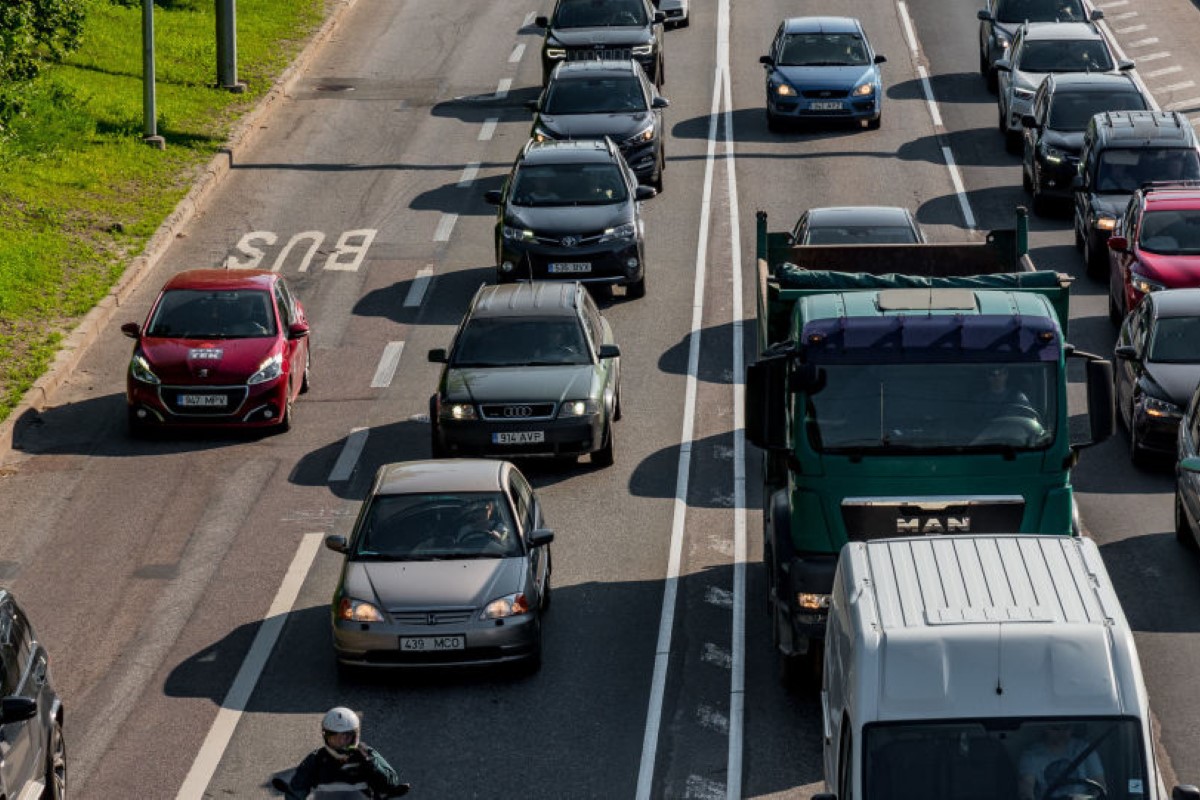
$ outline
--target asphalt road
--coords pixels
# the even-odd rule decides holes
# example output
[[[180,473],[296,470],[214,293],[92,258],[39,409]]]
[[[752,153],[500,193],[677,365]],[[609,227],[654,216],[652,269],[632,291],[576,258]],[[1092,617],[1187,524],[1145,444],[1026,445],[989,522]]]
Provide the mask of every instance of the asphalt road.
[[[980,230],[1011,225],[1021,193],[1018,158],[1004,154],[994,101],[977,72],[975,5],[919,0],[906,5],[920,48],[911,52],[897,3],[863,0],[804,10],[779,0],[694,2],[692,26],[667,33],[668,165],[665,194],[646,203],[648,296],[631,302],[618,291],[601,302],[622,347],[625,416],[617,427],[617,465],[604,470],[527,465],[554,527],[555,605],[547,620],[545,666],[526,680],[469,673],[391,677],[354,685],[338,682],[330,651],[327,610],[340,560],[312,543],[323,534],[345,532],[378,464],[428,455],[427,400],[437,376],[424,352],[446,345],[474,289],[491,277],[493,215],[481,196],[499,182],[529,132],[524,102],[539,91],[538,31],[529,23],[550,4],[359,0],[267,127],[126,311],[139,322],[165,276],[182,268],[228,264],[280,269],[297,289],[314,324],[313,390],[298,403],[292,432],[262,439],[191,437],[142,443],[125,437],[122,381],[130,343],[115,330],[96,345],[48,410],[17,427],[19,451],[0,473],[0,579],[13,587],[51,651],[54,678],[65,699],[73,788],[82,797],[176,798],[211,729],[230,732],[227,746],[191,773],[201,796],[268,796],[267,781],[318,744],[320,714],[334,704],[364,710],[366,740],[384,752],[424,797],[726,797],[806,797],[821,786],[817,701],[781,689],[764,619],[757,457],[737,435],[737,368],[752,335],[753,212],[766,209],[775,228],[787,227],[809,206],[864,203],[907,205],[935,241],[967,238],[964,200]],[[1200,656],[1200,564],[1172,540],[1169,470],[1135,470],[1121,434],[1086,453],[1075,475],[1085,526],[1101,547],[1137,636],[1168,775],[1200,783],[1199,713],[1191,668]],[[837,128],[771,134],[763,116],[761,56],[782,17],[824,11],[861,17],[885,63],[886,110],[880,131]],[[1200,19],[1186,0],[1103,3],[1117,39],[1132,57],[1153,56],[1141,73],[1161,103],[1200,107],[1186,78],[1200,63],[1188,50]],[[1102,287],[1084,277],[1066,216],[1034,220],[1033,256],[1038,266],[1076,274],[1070,337],[1080,348],[1101,353],[1113,346]],[[242,716],[229,692],[265,617],[281,630]],[[395,374],[378,369],[386,347],[404,344]],[[669,627],[661,631],[664,592],[677,592]],[[925,100],[918,68],[927,73],[941,123]],[[964,192],[958,195],[944,153],[958,164]],[[276,598],[282,584],[296,591],[280,609]]]

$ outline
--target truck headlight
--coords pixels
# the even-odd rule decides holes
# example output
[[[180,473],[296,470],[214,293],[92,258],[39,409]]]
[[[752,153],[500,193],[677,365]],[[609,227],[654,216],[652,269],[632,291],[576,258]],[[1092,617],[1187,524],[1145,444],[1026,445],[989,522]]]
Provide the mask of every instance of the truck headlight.
[[[255,373],[247,379],[247,385],[254,385],[276,379],[282,374],[282,354],[276,354],[263,361]]]
[[[570,418],[581,417],[597,413],[599,409],[598,404],[595,400],[587,399],[589,400],[581,400],[565,401],[561,406],[558,414],[558,418]]]
[[[463,421],[470,420],[475,420],[477,417],[476,410],[473,404],[465,403],[448,403],[440,406],[439,411],[439,418],[443,420]]]
[[[809,593],[799,592],[796,597],[798,607],[804,611],[813,612],[827,610],[830,604],[830,595],[826,594]]]
[[[862,97],[871,96],[874,92],[874,85],[871,83],[866,83],[858,86],[851,92],[851,95],[855,97]]]
[[[160,385],[161,381],[153,372],[148,361],[141,353],[134,355],[131,360],[130,369],[130,373],[134,379],[147,384]]]

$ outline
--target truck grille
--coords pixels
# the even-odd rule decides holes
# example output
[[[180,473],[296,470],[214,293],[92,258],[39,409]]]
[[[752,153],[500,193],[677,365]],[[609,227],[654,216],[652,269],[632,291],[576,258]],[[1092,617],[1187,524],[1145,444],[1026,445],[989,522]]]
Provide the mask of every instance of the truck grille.
[[[857,541],[908,536],[983,533],[1011,533],[1020,531],[1024,510],[1024,499],[1019,496],[996,496],[978,497],[936,496],[916,498],[846,498],[842,503],[842,513],[848,539]]]

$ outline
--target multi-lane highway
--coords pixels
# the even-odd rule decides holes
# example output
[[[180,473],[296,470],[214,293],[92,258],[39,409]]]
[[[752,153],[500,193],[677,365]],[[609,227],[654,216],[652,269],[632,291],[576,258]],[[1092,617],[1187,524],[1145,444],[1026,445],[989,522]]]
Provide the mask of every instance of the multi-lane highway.
[[[72,791],[86,798],[265,797],[269,779],[319,744],[319,716],[334,704],[363,710],[366,740],[383,752],[422,797],[806,797],[821,786],[817,699],[781,689],[764,619],[757,456],[738,433],[741,365],[748,352],[754,211],[764,209],[783,228],[810,206],[864,203],[907,205],[936,242],[1011,224],[1022,195],[1018,158],[1004,154],[994,101],[977,72],[976,4],[931,0],[859,0],[799,6],[777,0],[692,0],[692,26],[666,34],[667,164],[665,193],[646,203],[648,292],[644,299],[600,298],[622,349],[624,391],[615,467],[527,465],[554,528],[555,605],[547,617],[544,668],[528,679],[475,673],[387,677],[359,684],[339,682],[331,654],[327,608],[341,562],[319,539],[346,530],[378,464],[429,456],[427,410],[437,373],[425,351],[446,345],[477,285],[492,278],[492,211],[481,196],[499,183],[530,130],[524,102],[538,95],[540,32],[531,21],[551,8],[532,0],[438,3],[423,0],[357,0],[251,147],[234,153],[234,168],[117,321],[141,321],[160,283],[174,271],[199,266],[263,267],[283,271],[307,307],[313,327],[313,389],[297,404],[291,433],[258,439],[191,436],[144,442],[125,434],[123,388],[130,343],[115,329],[99,340],[44,414],[21,424],[0,481],[0,578],[13,587],[51,651],[54,676],[65,702]],[[1200,782],[1200,706],[1192,677],[1200,654],[1200,563],[1173,542],[1169,470],[1135,470],[1121,434],[1086,453],[1075,475],[1085,526],[1101,546],[1136,634],[1159,732],[1166,781]],[[767,132],[760,56],[782,17],[812,12],[859,16],[886,63],[882,128]],[[1162,106],[1200,110],[1193,43],[1200,15],[1187,0],[1108,0],[1108,26]],[[1112,349],[1103,287],[1085,278],[1065,216],[1034,221],[1033,256],[1038,266],[1076,274],[1069,338],[1090,352]]]

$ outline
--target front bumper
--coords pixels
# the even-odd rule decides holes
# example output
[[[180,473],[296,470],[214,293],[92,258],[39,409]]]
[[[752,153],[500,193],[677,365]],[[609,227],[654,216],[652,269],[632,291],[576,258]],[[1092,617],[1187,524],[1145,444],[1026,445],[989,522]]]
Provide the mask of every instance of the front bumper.
[[[1060,199],[1071,199],[1073,195],[1073,180],[1077,173],[1078,163],[1078,157],[1067,157],[1057,164],[1049,162],[1039,157],[1037,161],[1038,177],[1038,190],[1042,196]]]
[[[333,619],[334,650],[338,661],[349,666],[377,668],[412,668],[512,663],[538,655],[541,622],[534,613],[497,620],[477,620],[478,610],[472,610],[470,621],[460,625],[417,625],[388,622],[374,623],[353,622]],[[433,637],[450,635],[464,636],[465,648],[461,650],[418,652],[400,650],[401,637]]]
[[[273,380],[254,385],[152,385],[128,377],[126,397],[130,418],[147,427],[211,428],[215,427],[258,428],[270,428],[282,423],[287,403],[288,383],[287,376],[281,376]],[[186,406],[181,403],[181,396],[223,397],[223,405]]]
[[[1141,405],[1135,407],[1133,418],[1133,425],[1136,431],[1140,448],[1145,452],[1165,456],[1176,457],[1180,416],[1150,416]]]
[[[803,91],[797,96],[780,97],[770,92],[767,98],[767,107],[772,115],[783,119],[802,120],[873,120],[879,118],[881,113],[881,104],[878,91],[870,96],[859,99],[850,97],[848,92],[842,92],[840,97],[815,99],[808,96]],[[813,103],[840,103],[839,108],[813,107]]]
[[[584,283],[603,284],[629,284],[641,280],[644,273],[641,242],[635,239],[593,246],[569,248],[539,243],[524,244],[505,239],[501,243],[497,265],[497,279],[501,282],[521,280],[577,280]],[[587,267],[573,272],[551,271],[551,265],[583,264]],[[507,263],[512,269],[504,269]]]
[[[576,456],[590,454],[603,446],[603,415],[596,414],[578,418],[507,422],[492,420],[459,421],[438,420],[436,435],[441,446],[449,456],[473,456],[509,458],[531,456]],[[498,443],[495,434],[541,432],[544,437],[543,442],[515,444]]]

